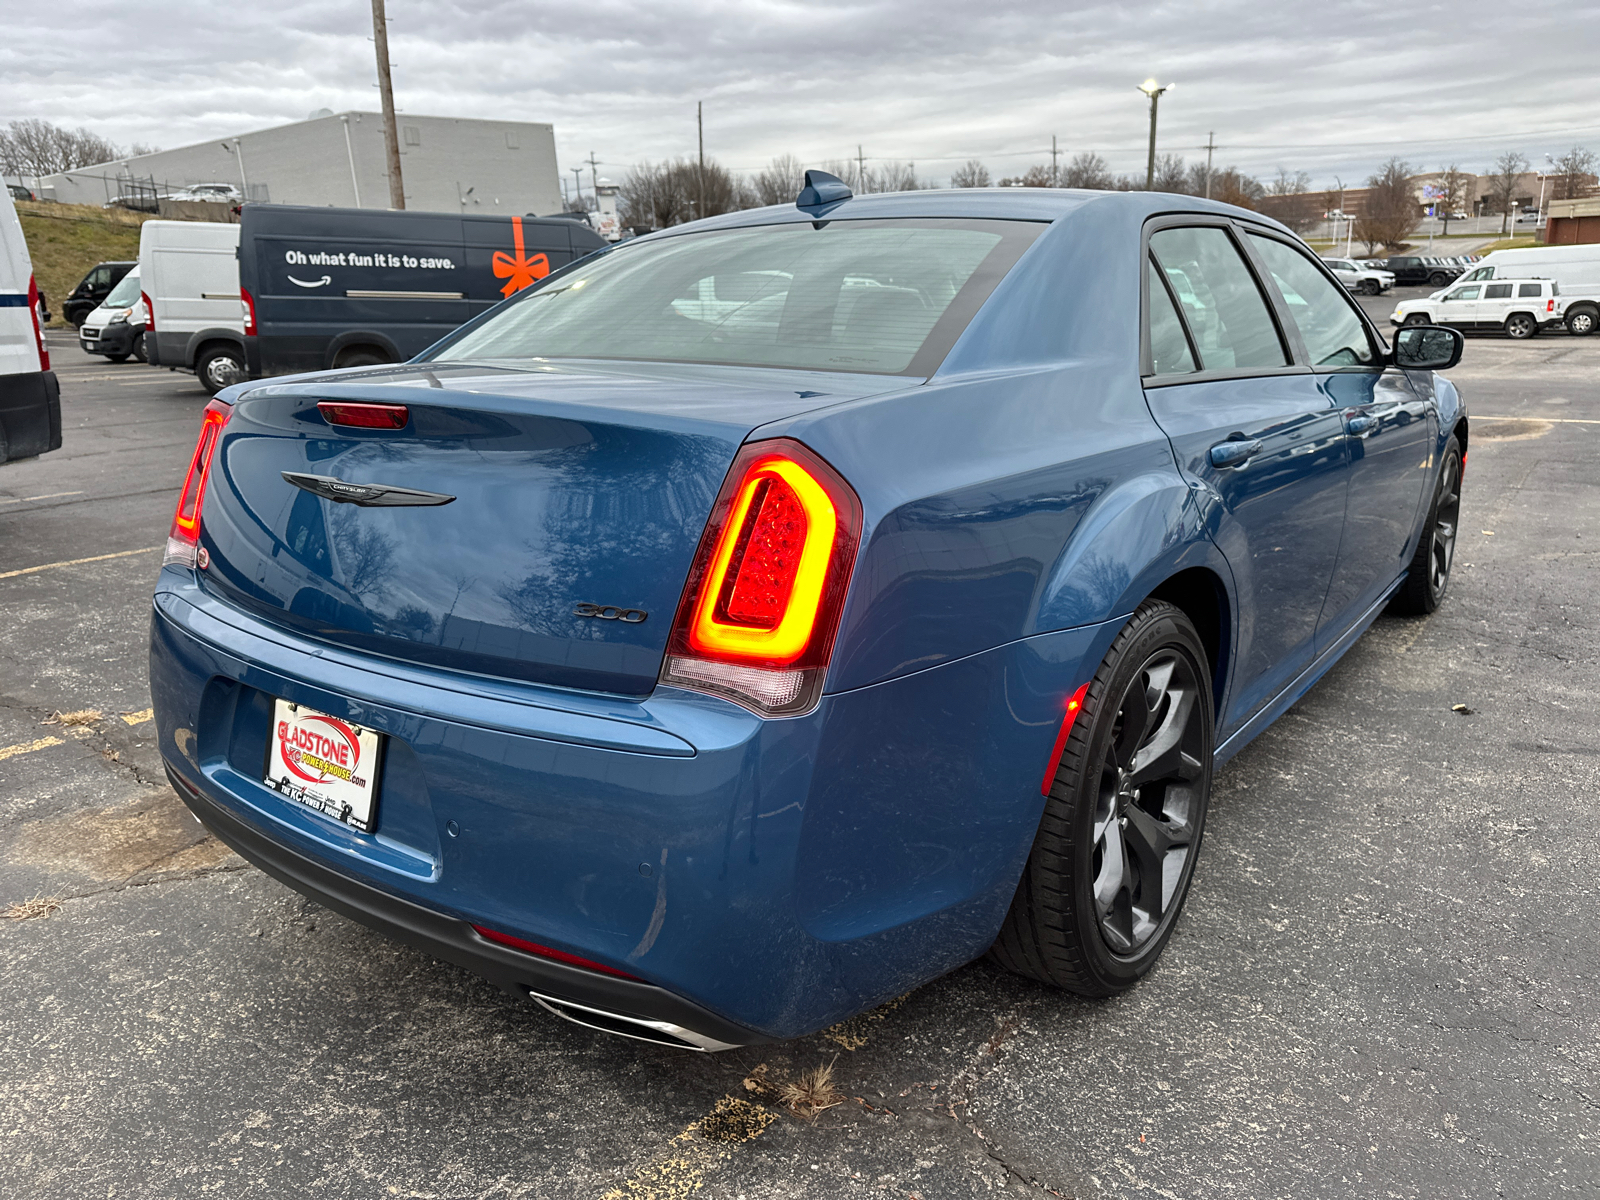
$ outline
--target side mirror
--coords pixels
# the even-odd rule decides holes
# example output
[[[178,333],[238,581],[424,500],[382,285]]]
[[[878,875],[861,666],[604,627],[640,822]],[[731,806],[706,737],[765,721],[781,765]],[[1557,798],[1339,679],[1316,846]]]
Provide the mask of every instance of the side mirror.
[[[1394,345],[1395,366],[1410,369],[1446,370],[1458,364],[1464,351],[1464,336],[1457,330],[1439,326],[1414,325],[1403,327],[1396,331]]]

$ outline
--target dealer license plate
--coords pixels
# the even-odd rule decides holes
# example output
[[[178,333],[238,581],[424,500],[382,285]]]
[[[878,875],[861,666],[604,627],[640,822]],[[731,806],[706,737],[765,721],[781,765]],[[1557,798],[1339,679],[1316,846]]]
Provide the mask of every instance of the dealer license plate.
[[[382,734],[283,699],[275,699],[264,782],[278,793],[338,821],[368,833],[375,828],[376,787],[382,744]]]

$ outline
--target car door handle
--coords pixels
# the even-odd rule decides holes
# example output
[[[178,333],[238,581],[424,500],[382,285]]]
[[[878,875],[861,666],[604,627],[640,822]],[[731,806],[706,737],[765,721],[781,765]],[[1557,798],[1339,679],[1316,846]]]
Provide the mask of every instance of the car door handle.
[[[1264,449],[1263,444],[1260,440],[1230,440],[1213,445],[1209,452],[1209,460],[1213,466],[1218,468],[1241,467]]]
[[[1379,420],[1376,416],[1368,414],[1358,414],[1348,418],[1345,426],[1348,434],[1358,436],[1364,435],[1371,431],[1379,424]]]

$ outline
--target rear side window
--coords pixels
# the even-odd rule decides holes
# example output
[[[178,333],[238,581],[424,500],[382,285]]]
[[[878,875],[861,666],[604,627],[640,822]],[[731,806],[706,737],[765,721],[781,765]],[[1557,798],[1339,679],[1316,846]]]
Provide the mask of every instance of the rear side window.
[[[1541,288],[1539,284],[1535,283],[1525,283],[1519,285],[1518,294],[1518,298],[1539,298],[1541,295]]]
[[[622,247],[536,289],[439,352],[439,361],[583,358],[707,363],[909,375],[931,374],[982,302],[1044,227],[1039,223],[974,219],[896,220],[781,224],[686,234]]]
[[[1484,299],[1503,299],[1510,298],[1512,293],[1512,285],[1508,283],[1491,283],[1486,286],[1484,293]],[[1523,295],[1538,295],[1537,285],[1533,285],[1533,291],[1529,292],[1524,284]]]
[[[1229,234],[1220,227],[1164,228],[1151,235],[1150,248],[1172,291],[1177,298],[1203,370],[1230,370],[1282,367],[1289,361],[1265,299]]]
[[[1147,263],[1147,287],[1149,295],[1149,320],[1152,373],[1156,375],[1182,374],[1196,371],[1196,365],[1180,317],[1169,292],[1153,261]]]
[[[1371,365],[1377,358],[1365,326],[1342,287],[1326,278],[1306,256],[1280,240],[1252,233],[1250,238],[1282,295],[1289,313],[1304,340],[1310,364],[1315,367],[1346,367]]]

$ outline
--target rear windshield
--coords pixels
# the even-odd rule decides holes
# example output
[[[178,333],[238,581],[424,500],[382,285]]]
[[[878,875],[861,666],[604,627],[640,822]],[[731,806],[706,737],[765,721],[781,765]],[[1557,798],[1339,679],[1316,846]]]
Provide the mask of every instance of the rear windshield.
[[[141,291],[139,281],[139,271],[135,269],[124,275],[102,303],[106,308],[130,307],[140,299]]]
[[[519,361],[568,358],[686,362],[908,375],[930,375],[994,287],[1044,227],[1042,223],[998,220],[909,219],[796,223],[686,234],[624,247],[559,275],[456,338],[433,356],[438,361]]]

